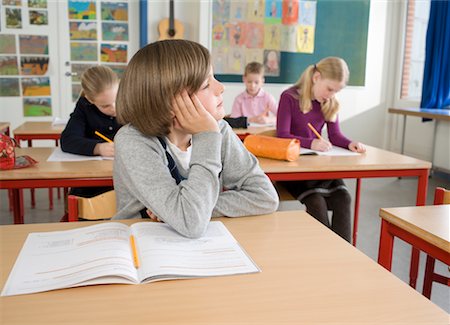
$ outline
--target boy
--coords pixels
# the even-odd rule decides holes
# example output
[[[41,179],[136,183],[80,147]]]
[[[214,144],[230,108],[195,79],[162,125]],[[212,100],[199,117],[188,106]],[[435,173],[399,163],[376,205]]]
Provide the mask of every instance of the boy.
[[[243,77],[243,81],[246,87],[246,90],[236,97],[234,101],[230,117],[234,118],[243,116],[247,116],[249,123],[268,124],[273,124],[276,122],[277,108],[276,102],[273,96],[262,89],[264,82],[264,66],[258,62],[251,62],[246,65]]]

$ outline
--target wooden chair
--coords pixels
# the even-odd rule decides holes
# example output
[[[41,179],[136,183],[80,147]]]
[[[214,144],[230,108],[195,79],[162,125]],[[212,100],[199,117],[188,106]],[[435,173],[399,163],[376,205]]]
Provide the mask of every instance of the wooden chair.
[[[111,219],[115,215],[116,211],[116,197],[115,192],[116,191],[112,190],[90,198],[85,198],[72,195],[68,195],[68,221],[71,222],[80,220],[100,220]]]
[[[436,259],[427,254],[427,256],[422,294],[430,299],[431,296],[432,282],[436,282],[450,286],[450,278],[447,277],[434,272],[435,260]],[[450,191],[443,188],[437,187],[435,190],[434,201],[434,205],[450,204]]]

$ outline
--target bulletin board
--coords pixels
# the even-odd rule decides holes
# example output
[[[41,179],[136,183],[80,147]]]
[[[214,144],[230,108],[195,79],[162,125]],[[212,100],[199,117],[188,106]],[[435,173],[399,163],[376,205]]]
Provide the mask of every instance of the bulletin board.
[[[317,0],[317,4],[315,40],[314,53],[304,53],[280,52],[280,73],[278,77],[266,76],[265,83],[281,83],[292,84],[296,82],[301,74],[308,65],[316,63],[321,59],[328,56],[337,56],[343,58],[348,64],[350,71],[350,76],[348,84],[354,86],[364,86],[365,82],[365,76],[370,0]],[[226,82],[242,82],[242,75],[217,74],[216,77],[219,81]]]

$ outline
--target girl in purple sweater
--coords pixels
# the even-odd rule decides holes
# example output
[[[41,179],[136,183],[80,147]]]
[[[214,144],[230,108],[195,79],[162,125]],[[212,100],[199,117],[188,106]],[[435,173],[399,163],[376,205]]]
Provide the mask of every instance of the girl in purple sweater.
[[[294,138],[299,139],[302,147],[320,151],[330,150],[333,145],[345,148],[360,153],[365,152],[365,146],[361,143],[352,141],[345,137],[340,131],[338,119],[339,103],[334,95],[346,86],[349,75],[349,71],[346,62],[340,58],[334,57],[327,57],[317,63],[308,67],[302,74],[298,82],[292,87],[286,90],[281,94],[277,116],[277,136],[283,138]],[[334,231],[350,243],[351,239],[351,197],[342,179],[335,180],[315,180],[288,182],[283,183],[290,192],[302,203],[306,205],[307,212]],[[309,122],[320,133],[326,123],[329,141],[323,138],[319,140],[307,125]],[[330,224],[327,213],[328,209],[333,212]]]

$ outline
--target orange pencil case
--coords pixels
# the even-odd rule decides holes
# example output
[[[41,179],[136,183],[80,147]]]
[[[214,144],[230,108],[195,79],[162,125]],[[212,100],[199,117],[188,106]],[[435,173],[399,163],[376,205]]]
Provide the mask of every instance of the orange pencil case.
[[[245,138],[244,143],[245,147],[252,153],[256,156],[268,158],[281,160],[294,161],[299,158],[300,150],[300,141],[297,139],[291,139],[279,138],[261,135],[250,135]]]

